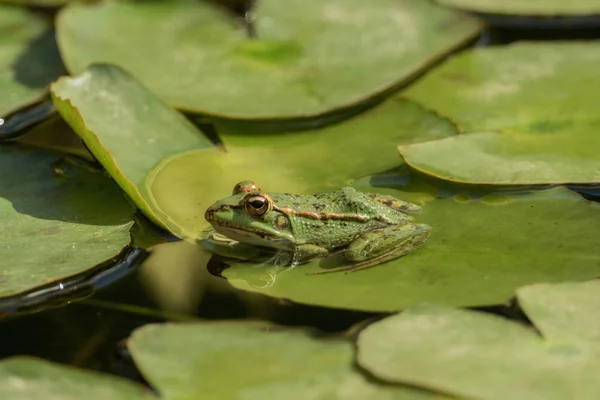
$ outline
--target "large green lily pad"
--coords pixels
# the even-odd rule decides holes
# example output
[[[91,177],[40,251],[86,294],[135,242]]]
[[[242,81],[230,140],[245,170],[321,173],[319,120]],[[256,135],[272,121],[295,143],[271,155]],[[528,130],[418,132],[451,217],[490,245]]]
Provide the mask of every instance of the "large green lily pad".
[[[166,228],[170,226],[167,216],[157,215],[144,185],[144,179],[149,170],[162,159],[185,151],[212,146],[211,142],[184,117],[159,100],[148,90],[120,68],[109,65],[94,65],[80,76],[74,77],[63,77],[51,87],[54,102],[61,115],[83,140],[91,152],[143,212],[156,223]]]
[[[562,187],[524,195],[504,196],[487,195],[481,201],[471,200],[465,195],[426,201],[422,213],[416,216],[417,222],[429,224],[432,228],[431,235],[422,247],[404,257],[359,272],[306,275],[335,266],[342,260],[316,260],[293,268],[239,263],[223,271],[223,275],[237,288],[314,305],[374,311],[394,311],[424,302],[434,302],[458,306],[478,306],[500,304],[510,298],[517,286],[544,281],[554,282],[577,279],[590,279],[600,275],[600,252],[593,232],[600,228],[599,208]],[[408,200],[428,193],[409,187],[405,190],[387,190],[382,192]],[[367,186],[359,186],[363,191],[383,191]]]
[[[3,123],[2,119],[12,112],[22,107],[39,100],[47,89],[48,84],[60,76],[64,70],[50,26],[42,17],[32,13],[26,9],[13,6],[0,5],[0,29],[2,39],[0,43],[0,94],[0,128]]]
[[[220,136],[226,147],[226,152],[215,148],[184,153],[164,160],[149,174],[146,184],[153,197],[154,206],[162,215],[168,215],[172,225],[177,227],[175,232],[188,238],[197,238],[208,225],[204,219],[204,211],[213,202],[230,194],[235,184],[243,180],[252,179],[265,190],[296,193],[310,193],[316,190],[328,190],[348,183],[355,178],[398,167],[402,163],[394,147],[399,143],[408,143],[446,137],[457,133],[451,124],[411,103],[397,98],[392,98],[381,105],[345,122],[322,129],[286,134],[271,135],[247,134],[248,130],[238,123],[217,123]]]
[[[119,254],[130,242],[129,229],[133,224],[132,219],[134,210],[125,199],[116,185],[104,176],[78,167],[56,164],[60,158],[54,154],[37,151],[18,151],[12,148],[0,147],[0,170],[4,172],[0,181],[0,218],[2,222],[0,233],[5,243],[0,249],[0,297],[9,296],[81,273]]]
[[[10,400],[73,400],[77,399],[96,400],[148,400],[157,399],[147,388],[113,376],[83,371],[38,359],[26,357],[16,357],[3,360],[0,364],[0,398]]]
[[[353,348],[350,342],[331,340],[317,340],[297,331],[268,332],[257,328],[222,324],[165,324],[161,325],[148,325],[137,330],[129,340],[129,348],[134,359],[144,376],[165,398],[182,400],[204,398],[230,400],[243,398],[248,400],[273,398],[298,399],[382,399],[413,400],[438,398],[434,394],[398,385],[380,385],[363,376],[353,365]]]
[[[597,378],[600,373],[600,327],[596,317],[600,296],[600,280],[585,283],[543,284],[518,289],[517,296],[525,311],[541,333],[525,326],[493,315],[438,306],[420,306],[371,325],[361,332],[358,342],[358,363],[382,379],[426,387],[469,398],[485,400],[528,400],[597,399],[600,395],[600,383]]]
[[[570,132],[546,135],[534,134],[471,133],[433,142],[407,146],[400,146],[399,150],[407,163],[413,168],[421,172],[453,182],[504,185],[562,184],[567,183],[595,184],[600,183],[600,159],[596,150],[600,144],[600,134]]]
[[[37,151],[20,151],[0,146],[0,170],[4,172],[0,177],[0,231],[4,244],[0,248],[0,297],[13,295],[42,285],[49,284],[86,271],[118,254],[129,244],[134,208],[129,205],[116,185],[104,175],[73,166],[55,164],[59,159],[58,155]]]
[[[467,134],[425,144],[400,146],[400,153],[410,166],[422,172],[447,180],[479,184],[600,183],[600,161],[593,150],[596,146],[600,129],[600,118],[594,105],[599,101],[600,82],[596,79],[597,66],[600,61],[600,42],[559,42],[555,43],[520,43],[502,47],[480,49],[459,55],[435,70],[405,92],[406,96],[452,120],[460,131]]]
[[[471,11],[495,14],[523,15],[532,16],[578,16],[600,14],[600,4],[594,0],[575,0],[571,1],[553,0],[537,0],[533,1],[513,0],[498,1],[496,0],[436,0],[440,4]]]
[[[311,117],[361,103],[409,79],[429,65],[476,36],[482,27],[476,19],[421,0],[374,0],[370,1],[322,0],[260,0],[254,9],[256,38],[250,39],[240,21],[203,1],[137,2],[106,2],[96,5],[70,5],[58,16],[57,33],[62,55],[71,73],[81,73],[91,62],[109,62],[124,67],[168,103],[185,111],[241,119]]]

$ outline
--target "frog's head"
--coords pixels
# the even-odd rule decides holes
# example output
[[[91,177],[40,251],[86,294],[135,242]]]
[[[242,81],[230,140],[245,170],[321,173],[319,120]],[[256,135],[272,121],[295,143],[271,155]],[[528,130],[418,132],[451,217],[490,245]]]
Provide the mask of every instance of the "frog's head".
[[[213,227],[216,231],[230,238],[244,243],[279,248],[289,249],[295,242],[289,218],[277,208],[270,196],[260,191],[254,191],[257,187],[253,187],[249,190],[250,186],[243,182],[237,185],[232,196],[216,202],[205,211],[205,218]]]

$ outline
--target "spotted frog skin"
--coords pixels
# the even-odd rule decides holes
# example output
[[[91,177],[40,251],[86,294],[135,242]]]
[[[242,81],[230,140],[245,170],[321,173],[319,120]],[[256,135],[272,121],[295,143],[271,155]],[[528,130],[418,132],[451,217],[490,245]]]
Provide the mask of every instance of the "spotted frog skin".
[[[409,214],[420,210],[419,206],[386,195],[360,192],[351,187],[344,187],[335,191],[310,195],[299,195],[284,193],[268,193],[261,191],[253,181],[243,181],[236,185],[231,196],[216,202],[205,211],[205,218],[217,232],[243,244],[293,252],[295,259],[302,262],[340,252],[349,264],[336,268],[318,271],[322,273],[338,271],[354,271],[374,266],[405,255],[419,247],[429,237],[430,227],[424,224],[417,224]]]

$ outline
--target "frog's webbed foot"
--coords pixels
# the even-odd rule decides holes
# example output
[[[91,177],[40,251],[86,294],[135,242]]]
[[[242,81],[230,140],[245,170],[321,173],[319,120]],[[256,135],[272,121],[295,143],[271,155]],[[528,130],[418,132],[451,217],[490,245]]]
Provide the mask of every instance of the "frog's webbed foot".
[[[382,204],[395,210],[400,211],[406,213],[413,213],[417,212],[421,210],[420,206],[416,204],[400,200],[392,196],[376,193],[368,193],[368,196],[374,200]]]
[[[398,226],[392,226],[383,229],[370,232],[354,241],[348,248],[344,254],[346,259],[357,262],[350,264],[330,269],[309,273],[309,275],[313,275],[344,271],[347,272],[354,272],[378,265],[405,255],[413,251],[424,243],[430,232],[430,226],[423,224],[410,224]]]

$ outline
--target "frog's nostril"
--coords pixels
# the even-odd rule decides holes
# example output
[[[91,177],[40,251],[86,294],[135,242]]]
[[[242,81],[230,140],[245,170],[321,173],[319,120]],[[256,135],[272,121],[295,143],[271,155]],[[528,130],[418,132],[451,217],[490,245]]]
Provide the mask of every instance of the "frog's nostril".
[[[209,221],[213,219],[214,219],[214,214],[216,213],[217,209],[218,208],[214,205],[212,205],[206,210],[205,215],[205,219]]]

